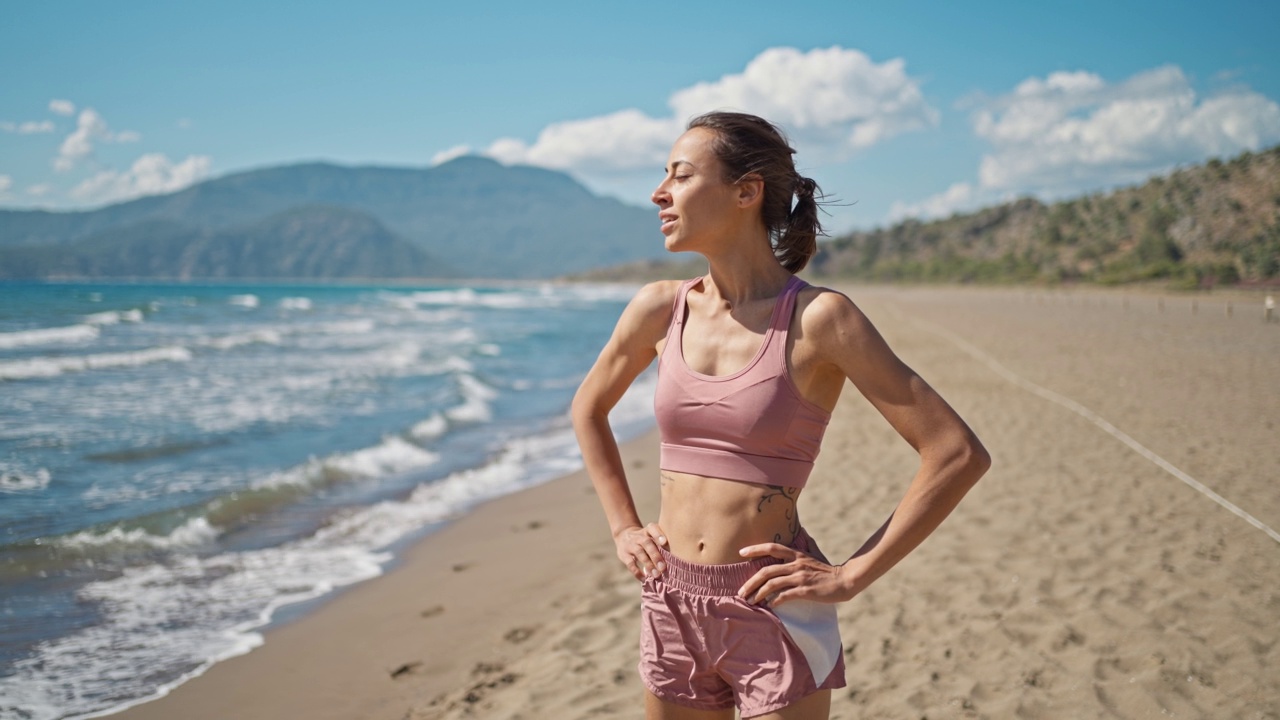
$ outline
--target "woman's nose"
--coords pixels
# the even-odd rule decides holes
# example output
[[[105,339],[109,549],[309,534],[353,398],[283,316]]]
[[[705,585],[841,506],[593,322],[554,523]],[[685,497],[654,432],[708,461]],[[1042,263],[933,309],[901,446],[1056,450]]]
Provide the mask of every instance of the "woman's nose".
[[[650,196],[651,201],[656,205],[662,206],[669,199],[665,187],[665,181],[654,189]]]

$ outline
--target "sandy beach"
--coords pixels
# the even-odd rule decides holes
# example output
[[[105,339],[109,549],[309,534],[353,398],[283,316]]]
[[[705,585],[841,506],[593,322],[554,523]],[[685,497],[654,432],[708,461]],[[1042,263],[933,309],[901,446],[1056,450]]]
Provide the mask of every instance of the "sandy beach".
[[[832,718],[1280,718],[1280,543],[1272,536],[1280,525],[1280,323],[1262,324],[1260,299],[1236,298],[1228,315],[1225,298],[1093,290],[890,288],[843,287],[867,313],[895,350],[969,420],[994,457],[994,467],[932,538],[873,587],[839,608],[849,687],[834,694]],[[302,618],[270,630],[262,647],[216,666],[158,700],[131,708],[113,718],[361,718],[399,720],[446,718],[629,718],[641,716],[637,676],[638,585],[615,561],[606,525],[587,477],[575,474],[490,502],[411,547],[388,574],[346,590]],[[805,525],[832,559],[849,555],[891,513],[915,470],[916,455],[851,387],[844,394],[800,507]],[[634,492],[644,518],[656,517],[657,436],[651,432],[623,448]]]

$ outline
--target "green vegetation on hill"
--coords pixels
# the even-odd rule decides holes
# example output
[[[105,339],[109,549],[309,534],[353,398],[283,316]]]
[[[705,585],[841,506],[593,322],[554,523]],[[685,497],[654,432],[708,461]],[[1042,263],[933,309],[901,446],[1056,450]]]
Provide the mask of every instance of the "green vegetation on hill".
[[[815,274],[884,281],[930,281],[991,283],[1080,281],[1113,284],[1159,279],[1184,288],[1280,281],[1280,146],[1258,153],[1246,153],[1226,162],[1215,160],[1153,179],[1142,185],[1046,205],[1032,198],[926,223],[911,219],[887,228],[856,232],[825,242],[811,266]]]

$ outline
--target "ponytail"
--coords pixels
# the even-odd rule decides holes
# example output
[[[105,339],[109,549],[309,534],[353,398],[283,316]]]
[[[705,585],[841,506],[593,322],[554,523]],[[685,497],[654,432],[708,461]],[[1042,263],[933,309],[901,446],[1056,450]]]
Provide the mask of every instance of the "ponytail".
[[[796,273],[803,269],[817,251],[817,237],[823,232],[818,215],[819,208],[817,198],[821,193],[815,181],[796,174],[794,193],[796,198],[795,203],[789,214],[785,228],[774,244],[774,252],[779,261],[789,272]]]

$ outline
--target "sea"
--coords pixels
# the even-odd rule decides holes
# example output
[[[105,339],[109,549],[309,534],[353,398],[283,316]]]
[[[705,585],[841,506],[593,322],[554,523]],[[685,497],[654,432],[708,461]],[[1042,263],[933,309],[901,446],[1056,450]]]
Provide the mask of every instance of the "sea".
[[[521,490],[580,468],[581,460],[566,413],[573,394],[636,288],[627,285],[458,283],[418,285],[144,284],[0,283],[0,718],[39,720],[100,716],[163,694],[221,661],[262,644],[264,629],[306,613],[335,590],[385,573],[402,549],[485,500]],[[645,373],[612,412],[614,430],[623,440],[651,428],[654,375]]]

